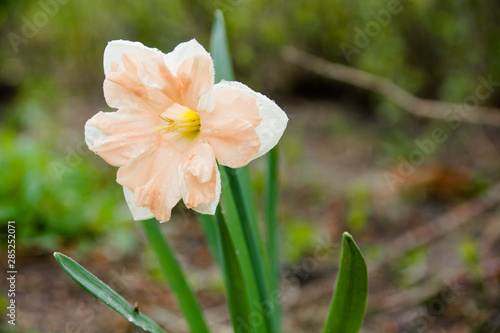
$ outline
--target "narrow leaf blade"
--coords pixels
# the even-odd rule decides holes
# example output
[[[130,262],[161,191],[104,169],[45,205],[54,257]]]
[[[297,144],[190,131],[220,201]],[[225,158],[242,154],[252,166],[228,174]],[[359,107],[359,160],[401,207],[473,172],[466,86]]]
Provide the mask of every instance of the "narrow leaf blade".
[[[130,304],[120,295],[99,279],[69,257],[59,252],[55,252],[54,256],[60,266],[75,282],[92,295],[114,310],[132,323],[148,332],[157,333],[166,333],[154,321],[140,313],[136,313],[134,307]]]
[[[210,52],[214,61],[215,73],[215,83],[225,80],[230,81],[234,80],[234,74],[227,37],[223,13],[220,9],[215,12],[210,39]]]
[[[209,332],[200,304],[189,284],[183,271],[171,247],[162,234],[159,224],[156,220],[150,219],[142,222],[146,236],[155,253],[164,274],[167,279],[172,290],[176,296],[180,307],[190,327],[192,332],[205,333]]]
[[[219,169],[221,174],[222,184],[221,208],[221,212],[227,222],[227,228],[235,249],[238,253],[243,275],[251,305],[253,311],[259,311],[255,305],[258,304],[262,304],[262,302],[259,291],[257,287],[256,275],[255,275],[249,251],[245,237],[245,232],[239,217],[238,210],[229,181],[225,167],[220,166]],[[252,327],[255,333],[267,333],[266,326],[261,324]],[[223,271],[226,269],[224,265]]]
[[[237,211],[247,249],[250,261],[251,269],[253,274],[261,304],[271,302],[271,293],[268,280],[269,276],[265,271],[259,240],[255,226],[252,222],[244,196],[240,178],[238,176],[238,171],[235,169],[224,167],[227,175],[229,186],[233,195],[234,202],[238,208]],[[264,317],[264,322],[268,332],[276,332],[280,331],[277,319],[277,312],[273,310],[270,314]]]
[[[251,308],[249,294],[246,285],[239,253],[236,249],[230,235],[224,215],[221,213],[220,208],[218,208],[216,214],[218,234],[222,250],[222,254],[224,269],[224,278],[225,282],[229,308],[233,326],[236,333],[242,332],[241,324],[239,323],[239,319],[247,319],[251,314]]]
[[[328,318],[322,333],[357,333],[362,325],[366,309],[368,284],[367,267],[362,254],[351,235],[344,233],[341,260],[336,286]]]

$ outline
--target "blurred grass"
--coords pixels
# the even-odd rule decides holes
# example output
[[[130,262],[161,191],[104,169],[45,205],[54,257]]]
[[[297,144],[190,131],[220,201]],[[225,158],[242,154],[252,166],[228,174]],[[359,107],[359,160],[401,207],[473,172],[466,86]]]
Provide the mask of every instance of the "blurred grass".
[[[19,242],[25,246],[35,245],[48,250],[81,239],[90,239],[117,226],[127,229],[128,212],[123,200],[121,191],[111,183],[115,176],[110,172],[101,170],[84,156],[76,155],[74,164],[68,163],[68,156],[54,151],[25,134],[20,134],[8,128],[0,128],[0,146],[2,150],[0,157],[0,167],[4,180],[0,189],[1,204],[0,209],[0,220],[4,223],[10,219],[18,222],[17,236]]]

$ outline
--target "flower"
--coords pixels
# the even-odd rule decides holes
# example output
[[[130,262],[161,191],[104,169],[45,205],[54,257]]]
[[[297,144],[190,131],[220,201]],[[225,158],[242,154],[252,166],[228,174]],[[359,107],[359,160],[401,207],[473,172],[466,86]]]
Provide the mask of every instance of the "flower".
[[[119,167],[116,180],[124,189],[125,198],[135,220],[142,220],[154,217],[163,222],[170,219],[172,208],[182,199],[187,207],[204,214],[214,214],[219,201],[221,184],[217,163],[233,168],[238,168],[263,155],[276,145],[283,133],[288,120],[286,114],[270,99],[239,82],[223,81],[214,85],[214,67],[210,54],[194,39],[178,45],[172,52],[166,54],[137,42],[118,40],[109,42],[104,53],[104,70],[106,76],[103,87],[105,98],[108,106],[119,109],[114,112],[98,112],[85,124],[85,139],[88,147],[111,165]]]

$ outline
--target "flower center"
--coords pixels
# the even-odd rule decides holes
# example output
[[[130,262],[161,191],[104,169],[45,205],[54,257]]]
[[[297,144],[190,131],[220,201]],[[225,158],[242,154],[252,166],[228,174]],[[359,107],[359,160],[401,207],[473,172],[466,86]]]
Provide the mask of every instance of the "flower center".
[[[163,134],[175,132],[183,135],[189,138],[194,138],[199,133],[200,127],[200,116],[196,112],[189,110],[184,111],[175,119],[160,115],[158,116],[167,123],[154,127],[154,130],[159,130]]]

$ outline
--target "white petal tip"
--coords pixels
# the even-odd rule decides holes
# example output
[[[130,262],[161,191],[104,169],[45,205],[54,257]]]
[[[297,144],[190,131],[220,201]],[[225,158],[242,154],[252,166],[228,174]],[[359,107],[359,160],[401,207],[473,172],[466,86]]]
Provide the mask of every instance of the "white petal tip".
[[[123,40],[114,40],[107,43],[104,53],[104,60],[103,58],[104,71],[106,75],[110,72],[112,67],[112,63],[114,62],[118,63],[123,70],[124,68],[122,62],[122,54],[127,51],[133,51],[141,54],[154,53],[162,54],[158,49],[146,47],[142,43],[138,42]]]
[[[165,55],[165,62],[167,66],[172,73],[176,73],[178,69],[181,64],[186,58],[198,55],[203,55],[209,57],[212,62],[211,56],[199,42],[195,38],[190,40],[179,44],[175,47],[173,51]],[[213,64],[211,67],[211,72],[213,72]]]
[[[85,141],[88,147],[90,148],[94,146],[96,140],[103,140],[107,138],[106,134],[99,129],[95,127],[90,126],[86,124],[84,130],[85,128]]]
[[[214,86],[214,90],[220,89],[225,87],[229,87],[237,89],[255,99],[259,110],[259,114],[262,118],[261,123],[256,128],[256,132],[260,140],[261,145],[254,159],[264,155],[277,144],[283,134],[288,122],[288,118],[286,114],[275,102],[264,95],[253,90],[244,84],[236,81],[222,81]],[[208,107],[213,107],[213,101],[210,101],[207,97],[207,101],[204,101]]]
[[[144,207],[140,207],[136,205],[134,199],[134,195],[132,191],[125,187],[123,187],[124,191],[125,198],[128,206],[132,214],[134,220],[137,221],[147,220],[153,218],[154,216],[149,209],[150,208]]]

